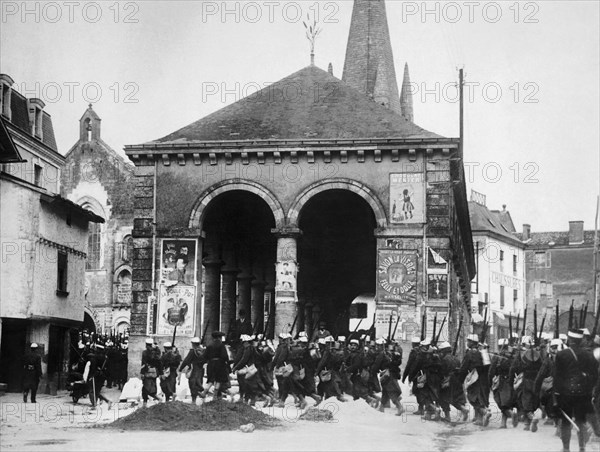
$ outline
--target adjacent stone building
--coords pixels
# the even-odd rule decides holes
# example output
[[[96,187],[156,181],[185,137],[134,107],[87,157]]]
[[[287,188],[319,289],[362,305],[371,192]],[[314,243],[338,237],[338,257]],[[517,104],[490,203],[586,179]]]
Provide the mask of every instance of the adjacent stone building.
[[[130,318],[132,271],[133,239],[131,234],[133,226],[133,197],[134,189],[133,166],[119,155],[101,137],[101,119],[90,105],[79,120],[79,138],[65,156],[65,164],[61,179],[62,195],[77,204],[84,207],[104,219],[104,223],[91,225],[88,238],[88,253],[85,270],[85,309],[92,321],[88,327],[100,333],[111,334],[128,333]]]
[[[93,225],[104,222],[102,218],[60,196],[61,169],[65,159],[58,153],[50,115],[45,110],[42,100],[26,98],[12,88],[14,82],[7,74],[0,74],[0,164],[0,226],[2,254],[0,264],[0,382],[7,384],[9,391],[20,391],[23,374],[22,357],[32,341],[38,343],[43,357],[43,378],[41,390],[50,389],[55,390],[63,384],[68,370],[69,352],[72,344],[77,342],[79,329],[84,322],[84,278],[87,243],[88,222]]]
[[[561,332],[565,332],[568,324],[568,310],[573,302],[576,312],[575,318],[579,320],[579,312],[585,304],[590,302],[585,326],[592,329],[595,317],[594,273],[594,244],[595,230],[584,231],[584,221],[569,221],[569,230],[548,232],[532,232],[530,224],[524,224],[520,237],[526,246],[527,305],[530,312],[536,304],[538,312],[548,312],[548,320],[551,325],[555,324],[555,307],[558,300],[561,314],[560,324]]]
[[[523,316],[526,295],[525,254],[525,245],[518,237],[509,212],[504,205],[502,210],[488,210],[485,195],[472,191],[469,207],[477,270],[476,276],[471,285],[472,302],[471,309],[481,316],[481,322],[487,311],[489,326],[487,343],[495,349],[499,338],[509,338],[509,315],[514,319],[513,327],[516,331],[517,315]],[[482,325],[480,321],[475,330]]]
[[[145,334],[166,340],[178,324],[178,335],[189,337],[218,329],[229,333],[239,307],[249,312],[256,332],[266,331],[273,335],[292,329],[311,331],[319,318],[337,335],[347,332],[350,302],[361,294],[369,294],[378,303],[375,318],[363,320],[366,329],[374,322],[379,336],[387,336],[389,322],[400,318],[397,336],[406,339],[420,332],[421,314],[447,316],[451,334],[462,315],[467,323],[470,310],[470,282],[476,272],[459,138],[445,138],[415,125],[395,108],[398,91],[393,70],[377,70],[373,92],[339,79],[312,64],[260,91],[158,140],[126,147],[126,153],[136,166],[131,350],[141,351]],[[355,55],[354,46],[390,47],[383,2],[356,1],[347,55]],[[366,72],[367,88],[373,83],[371,65],[363,65],[362,58],[347,57],[344,74]],[[375,11],[380,17],[374,22],[368,11]],[[375,36],[384,36],[386,42],[377,42]],[[378,96],[388,92],[391,100]]]

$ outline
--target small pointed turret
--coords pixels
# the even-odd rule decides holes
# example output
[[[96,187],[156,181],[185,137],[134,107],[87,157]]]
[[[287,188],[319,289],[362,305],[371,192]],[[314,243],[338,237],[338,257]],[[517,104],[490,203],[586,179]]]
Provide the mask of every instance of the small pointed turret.
[[[405,63],[404,71],[403,80],[400,98],[401,109],[401,113],[409,122],[414,122],[413,106],[412,89],[410,81],[409,69],[407,63]]]
[[[86,110],[80,119],[80,141],[84,142],[96,140],[100,139],[101,123],[101,119],[93,109],[91,102]]]

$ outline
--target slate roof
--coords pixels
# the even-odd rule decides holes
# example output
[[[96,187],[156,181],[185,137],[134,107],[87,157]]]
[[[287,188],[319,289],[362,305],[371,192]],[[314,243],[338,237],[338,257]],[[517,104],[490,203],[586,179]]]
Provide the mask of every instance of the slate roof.
[[[19,128],[26,133],[31,136],[31,129],[26,98],[14,89],[11,89],[11,123]],[[42,142],[47,146],[58,153],[52,122],[51,116],[44,111],[42,113],[42,129],[43,137]]]
[[[0,117],[0,163],[22,162],[23,160],[18,151],[4,123],[4,118]]]
[[[513,222],[508,211],[490,210],[481,204],[471,201],[469,203],[469,213],[471,224],[471,228],[474,234],[477,232],[491,232],[510,239],[520,241],[520,237],[516,234]]]
[[[553,232],[542,232],[530,233],[530,240],[525,243],[529,247],[548,247],[551,242],[555,242],[551,247],[569,246],[569,231],[555,231]],[[584,231],[584,243],[580,246],[594,246],[594,237],[595,233],[592,229],[588,231]],[[516,235],[522,240],[522,232]]]
[[[250,96],[244,98],[152,143],[183,143],[187,142],[294,139],[348,139],[371,138],[413,138],[417,139],[444,138],[418,126],[374,101],[322,69],[312,66],[308,66]]]

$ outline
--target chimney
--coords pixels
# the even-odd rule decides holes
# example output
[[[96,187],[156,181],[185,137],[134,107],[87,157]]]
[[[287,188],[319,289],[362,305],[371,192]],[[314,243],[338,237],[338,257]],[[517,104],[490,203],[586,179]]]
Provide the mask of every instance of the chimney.
[[[523,237],[522,241],[527,241],[530,239],[531,227],[529,224],[523,224],[523,234],[522,232]]]
[[[29,115],[30,131],[31,135],[43,140],[43,111],[45,104],[41,99],[35,98],[27,98]]]
[[[333,67],[331,61],[328,66],[328,73],[333,76]]]
[[[0,114],[7,118],[10,122],[11,118],[11,97],[12,85],[14,84],[14,80],[6,74],[0,74]]]
[[[575,244],[579,244],[583,243],[584,239],[584,221],[569,221],[569,245]]]

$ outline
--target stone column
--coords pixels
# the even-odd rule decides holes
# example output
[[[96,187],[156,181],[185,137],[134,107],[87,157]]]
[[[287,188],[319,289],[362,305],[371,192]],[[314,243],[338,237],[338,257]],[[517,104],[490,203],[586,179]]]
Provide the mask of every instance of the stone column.
[[[298,269],[297,256],[297,238],[301,232],[298,228],[292,227],[285,227],[285,228],[271,230],[277,237],[277,252],[276,271],[275,294],[275,329],[274,334],[277,337],[281,331],[289,332],[297,313],[297,273]],[[296,326],[293,333],[298,330],[298,326]]]
[[[258,325],[257,331],[262,332],[264,329],[264,314],[265,310],[264,303],[264,298],[265,288],[267,283],[263,281],[255,280],[251,282],[251,320],[254,325]]]
[[[240,269],[229,266],[222,269],[221,273],[222,275],[222,282],[221,293],[222,297],[221,310],[221,328],[224,333],[228,334],[235,323],[236,317],[236,296],[237,276]]]
[[[252,325],[254,328],[255,324],[251,315],[251,283],[255,278],[250,274],[246,270],[237,276],[239,297],[238,304],[238,310],[243,309],[246,311],[247,317],[251,319]]]
[[[225,262],[213,256],[209,256],[203,260],[204,272],[204,325],[201,326],[202,330],[199,334],[201,335],[208,322],[208,327],[206,330],[206,337],[210,338],[211,332],[219,330],[220,326],[221,292],[221,268]]]

